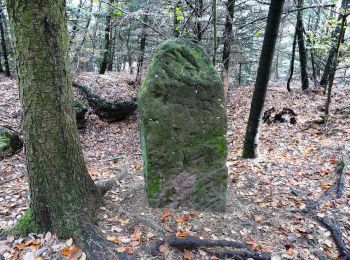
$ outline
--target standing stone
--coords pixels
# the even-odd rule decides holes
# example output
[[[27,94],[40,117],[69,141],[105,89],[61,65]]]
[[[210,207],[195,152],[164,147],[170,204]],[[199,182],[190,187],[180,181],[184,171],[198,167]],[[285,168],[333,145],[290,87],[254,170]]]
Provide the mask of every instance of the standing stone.
[[[227,148],[226,132],[227,128],[227,116],[223,84],[209,57],[202,48],[188,40],[180,39],[171,39],[162,44],[157,51],[150,66],[148,74],[141,89],[138,102],[140,111],[141,137],[146,188],[150,205],[154,207],[161,207],[168,206],[173,207],[186,206],[198,209],[208,209],[216,211],[225,211],[228,170],[226,166]]]

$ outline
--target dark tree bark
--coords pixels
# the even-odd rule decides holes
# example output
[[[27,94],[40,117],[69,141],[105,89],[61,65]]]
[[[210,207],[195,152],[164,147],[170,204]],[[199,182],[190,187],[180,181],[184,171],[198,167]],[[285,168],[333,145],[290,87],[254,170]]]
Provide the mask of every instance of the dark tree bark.
[[[195,0],[195,17],[196,15],[195,29],[194,31],[198,42],[201,42],[203,38],[203,33],[202,25],[200,19],[202,18],[204,11],[204,5],[203,0]]]
[[[137,65],[136,79],[135,80],[136,84],[140,84],[141,83],[142,73],[144,62],[145,50],[146,46],[147,34],[147,27],[146,25],[148,21],[148,17],[146,14],[144,17],[144,22],[142,26],[142,29],[140,42],[139,55]]]
[[[282,12],[283,10],[284,0],[272,0],[269,9],[269,11],[262,49],[257,75],[254,92],[252,100],[249,118],[246,132],[243,153],[243,158],[256,158],[258,155],[258,132],[265,100],[268,82],[270,77],[272,62],[276,45]]]
[[[93,227],[96,215],[96,209],[99,204],[103,194],[90,177],[86,168],[79,139],[73,105],[73,101],[71,69],[68,56],[68,36],[66,20],[65,0],[8,0],[7,5],[14,37],[14,46],[21,104],[22,108],[22,124],[24,135],[26,158],[30,192],[30,208],[22,222],[26,225],[28,232],[43,232],[52,231],[64,238],[73,237],[87,254],[90,259],[117,259],[117,254]],[[100,254],[100,258],[93,257]]]
[[[192,9],[195,17],[194,19],[195,19],[193,27],[193,31],[196,39],[198,42],[201,42],[203,38],[203,35],[204,31],[202,27],[202,22],[200,21],[204,13],[204,4],[203,0],[194,0],[194,4],[189,0],[185,0],[186,4]]]
[[[305,44],[304,33],[303,19],[302,15],[302,11],[298,11],[297,16],[297,20],[296,31],[299,50],[299,55],[301,74],[302,90],[307,90],[309,87],[309,83],[307,71],[307,56]],[[298,3],[297,7],[302,9],[303,5],[303,0],[298,0]]]
[[[332,91],[333,84],[337,66],[340,48],[340,47],[344,33],[345,35],[346,16],[343,16],[342,21],[340,26],[340,30],[337,44],[335,50],[335,55],[330,73],[328,83],[328,88],[327,99],[325,109],[325,115],[328,116],[330,111],[330,107]]]
[[[2,4],[2,2],[0,2],[0,29],[1,41],[2,51],[4,59],[5,71],[7,77],[10,77],[11,75],[9,63],[8,51],[6,39],[4,23],[4,19],[6,19],[3,13]]]
[[[226,10],[225,27],[223,39],[223,54],[222,58],[225,72],[226,76],[228,73],[230,62],[231,47],[232,41],[233,24],[234,12],[235,4],[235,0],[228,0],[226,4],[227,12]]]
[[[291,82],[294,72],[295,55],[297,39],[297,27],[294,34],[293,46],[292,49],[292,53],[290,65],[290,75],[287,82],[287,88],[288,92],[291,92],[290,82]]]
[[[179,28],[180,29],[179,25],[180,25],[178,17],[178,13],[180,9],[181,11],[181,5],[180,1],[177,1],[174,8],[174,26],[173,33],[175,38],[178,38],[180,36],[180,32]]]
[[[99,74],[105,74],[106,71],[111,57],[111,15],[109,12],[106,17],[105,38],[105,42],[103,52],[103,57],[102,61],[100,65]],[[110,0],[109,1],[112,5],[113,1],[114,0]]]
[[[86,40],[92,17],[93,0],[90,0],[89,11],[89,16],[84,29],[83,36],[81,41],[77,46],[74,52],[74,55],[72,61],[75,66],[76,64],[76,69],[79,69],[79,58],[82,47],[84,44]]]
[[[126,45],[127,51],[127,57],[128,61],[129,71],[131,75],[134,73],[133,63],[131,51],[131,46],[129,45],[131,45],[130,41],[131,35],[131,24],[130,22],[128,29]]]
[[[331,48],[329,52],[327,60],[322,77],[321,78],[320,84],[325,90],[327,86],[329,81],[329,76],[332,70],[333,61],[334,61],[336,54],[336,49],[339,36],[340,38],[341,32],[341,22],[343,18],[343,12],[344,14],[346,9],[347,11],[350,1],[350,0],[342,0],[341,7],[341,13],[338,17],[338,24],[332,34],[332,43]]]
[[[73,44],[76,37],[77,33],[79,30],[78,25],[80,17],[81,10],[83,5],[83,1],[81,0],[79,2],[78,9],[76,13],[76,16],[74,22],[73,20],[72,35],[70,38],[69,44],[71,49]]]
[[[213,0],[212,6],[213,18],[213,52],[213,63],[214,67],[216,65],[217,49],[217,15],[217,0]]]

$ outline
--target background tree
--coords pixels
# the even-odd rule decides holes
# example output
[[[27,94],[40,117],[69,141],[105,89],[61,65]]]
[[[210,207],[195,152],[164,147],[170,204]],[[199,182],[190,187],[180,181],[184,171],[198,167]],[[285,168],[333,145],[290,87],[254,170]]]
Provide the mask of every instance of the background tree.
[[[271,69],[278,33],[284,2],[284,0],[272,0],[270,5],[263,45],[261,53],[259,65],[251,107],[245,138],[243,153],[243,158],[256,158],[258,154],[258,134],[259,126],[262,115],[268,83],[270,76]]]

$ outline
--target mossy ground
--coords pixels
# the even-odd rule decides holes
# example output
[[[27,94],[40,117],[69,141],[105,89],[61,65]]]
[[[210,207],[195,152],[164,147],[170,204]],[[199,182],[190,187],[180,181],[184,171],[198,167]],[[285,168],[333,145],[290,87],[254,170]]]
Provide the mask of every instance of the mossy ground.
[[[20,219],[18,220],[14,226],[9,228],[4,231],[3,231],[1,235],[4,236],[12,235],[16,237],[26,236],[27,235],[31,233],[38,233],[39,229],[38,225],[34,222],[31,209],[29,207],[24,213]]]

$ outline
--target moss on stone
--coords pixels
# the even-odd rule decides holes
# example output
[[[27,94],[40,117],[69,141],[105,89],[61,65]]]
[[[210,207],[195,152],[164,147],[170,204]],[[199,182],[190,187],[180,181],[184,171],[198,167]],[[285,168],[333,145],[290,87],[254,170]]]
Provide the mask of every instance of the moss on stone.
[[[215,208],[225,209],[225,197],[226,187],[227,169],[221,172],[219,179],[224,181],[219,184],[215,181],[217,169],[223,168],[226,164],[227,148],[226,132],[227,124],[227,117],[223,86],[221,79],[213,66],[210,58],[201,47],[188,40],[180,39],[172,39],[163,43],[158,49],[152,61],[147,75],[141,88],[138,101],[140,113],[141,143],[143,154],[145,181],[150,205],[159,207],[169,204],[189,206],[198,204],[199,200],[195,190],[201,189],[202,199],[209,202],[211,196],[219,199]],[[205,183],[212,183],[210,196],[207,195],[209,186]],[[215,206],[206,205],[209,209]]]

